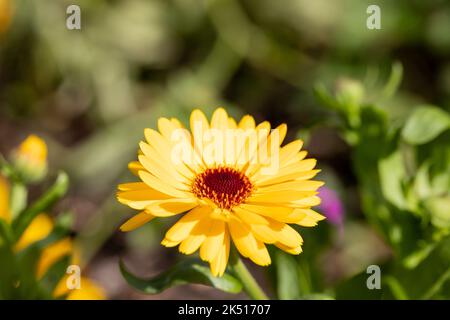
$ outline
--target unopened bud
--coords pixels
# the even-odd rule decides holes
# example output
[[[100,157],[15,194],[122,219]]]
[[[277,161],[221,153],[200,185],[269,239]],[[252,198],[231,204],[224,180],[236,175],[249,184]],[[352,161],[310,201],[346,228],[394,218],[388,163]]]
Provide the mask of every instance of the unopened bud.
[[[35,135],[30,135],[20,144],[18,148],[13,151],[13,161],[16,168],[26,182],[35,182],[40,180],[47,174],[47,146],[44,140]]]

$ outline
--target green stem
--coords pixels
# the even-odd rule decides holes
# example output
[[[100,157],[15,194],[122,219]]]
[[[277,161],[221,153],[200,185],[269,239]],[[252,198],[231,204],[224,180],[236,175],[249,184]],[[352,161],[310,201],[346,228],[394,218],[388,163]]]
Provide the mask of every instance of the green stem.
[[[231,253],[230,260],[230,265],[234,274],[238,277],[242,284],[245,292],[247,293],[249,297],[255,300],[268,300],[267,296],[262,289],[258,284],[245,265],[240,258],[239,255],[235,249],[232,249],[230,255]]]
[[[64,196],[68,188],[68,177],[66,173],[60,172],[58,175],[56,180],[52,186],[35,202],[29,207],[22,211],[13,222],[12,227],[16,240],[20,238],[20,237],[31,222],[37,215],[47,210],[57,201]]]

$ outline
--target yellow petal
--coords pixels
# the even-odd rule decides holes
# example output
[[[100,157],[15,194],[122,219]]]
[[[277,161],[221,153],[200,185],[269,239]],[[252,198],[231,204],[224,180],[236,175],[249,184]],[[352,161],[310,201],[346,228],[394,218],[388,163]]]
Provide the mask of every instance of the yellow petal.
[[[191,194],[188,192],[182,191],[175,188],[169,184],[164,181],[161,180],[156,177],[148,172],[144,171],[139,171],[139,176],[142,180],[145,183],[151,188],[155,190],[157,190],[168,195],[179,198],[186,198],[190,197]]]
[[[289,176],[293,174],[300,174],[311,171],[315,167],[317,160],[312,158],[310,159],[303,160],[297,163],[294,163],[288,166],[278,169],[276,175],[262,175],[255,179],[257,184],[261,185],[269,181],[273,181],[275,178],[280,177]]]
[[[139,156],[139,161],[143,167],[154,175],[158,176],[159,171],[161,171],[167,176],[169,176],[178,181],[184,182],[192,177],[192,172],[183,162],[183,154],[179,157],[174,155],[176,146],[169,146],[170,153],[165,154],[161,154],[151,145],[141,141],[139,145],[143,155]],[[186,148],[182,148],[181,152],[190,154],[193,152],[191,146],[186,143]],[[142,161],[142,156],[145,156],[145,162]],[[170,142],[166,140],[166,143],[170,145]]]
[[[231,117],[229,117],[228,120],[228,128],[233,129],[233,130],[237,129],[237,124],[235,119]]]
[[[206,238],[203,243],[200,250],[200,256],[202,260],[210,262],[219,254],[221,247],[223,243],[225,230],[225,222],[221,220],[214,219],[210,219],[210,224],[206,234],[205,233]]]
[[[204,136],[206,132],[210,129],[209,123],[204,113],[201,110],[197,109],[191,113],[190,120],[190,126],[193,137],[193,142],[194,148],[199,155],[203,155],[204,145]]]
[[[163,181],[165,181],[175,188],[182,190],[189,190],[188,185],[189,181],[183,176],[176,171],[175,168],[166,164],[166,166],[163,166],[153,159],[144,155],[142,155],[137,158],[139,158],[139,162],[143,165],[145,169],[156,177]],[[145,145],[144,143],[141,144]]]
[[[280,149],[280,153],[279,157],[280,161],[280,167],[284,167],[286,163],[300,151],[303,145],[303,141],[301,140],[295,140],[284,146]]]
[[[320,171],[321,170],[315,169],[317,170],[313,170],[302,172],[295,172],[284,175],[276,175],[272,177],[265,178],[264,180],[257,180],[254,184],[258,187],[262,187],[275,184],[291,181],[293,180],[298,181],[308,180],[316,176]]]
[[[163,200],[155,202],[151,204],[146,207],[146,211],[157,217],[167,217],[179,214],[187,211],[192,209],[198,205],[198,201],[192,197],[188,199],[175,199]]]
[[[250,259],[255,263],[262,266],[266,266],[270,264],[271,260],[267,249],[262,241],[257,240],[246,224],[242,223],[243,222],[236,217],[232,216],[232,217],[229,221],[229,228],[231,236],[235,245],[238,250],[244,257],[248,257]]]
[[[261,192],[254,195],[247,199],[247,203],[258,203],[265,202],[263,203],[270,202],[281,203],[299,200],[316,195],[318,193],[315,191],[303,191],[291,190],[289,191],[283,190],[281,191]]]
[[[172,118],[170,119],[174,126],[178,128],[184,128],[183,124],[176,118]]]
[[[244,115],[246,116],[243,116],[238,125],[238,128],[241,129],[247,130],[248,129],[254,129],[255,127],[255,121],[253,117],[249,115]]]
[[[297,163],[304,159],[305,159],[308,154],[308,152],[306,151],[300,151],[300,152],[296,154],[296,155],[292,157],[281,165],[279,166],[281,167],[285,167],[290,165],[294,163]]]
[[[186,214],[167,231],[165,238],[173,242],[180,242],[187,238],[191,233],[191,232],[198,222],[207,217],[207,215],[211,212],[211,208],[206,206],[201,207],[197,207],[192,210]]]
[[[302,247],[300,246],[296,247],[292,247],[286,246],[280,243],[275,243],[275,247],[276,246],[282,250],[286,252],[291,254],[296,255],[300,254],[302,251]]]
[[[0,219],[4,219],[7,222],[9,222],[11,218],[10,210],[9,205],[9,195],[10,197],[9,185],[6,179],[4,179],[0,174]]]
[[[214,259],[210,262],[210,266],[211,272],[214,276],[222,276],[225,272],[228,261],[230,248],[230,237],[227,228],[225,228],[223,242],[220,249],[219,248],[219,252]]]
[[[80,289],[71,289],[66,299],[69,300],[106,300],[106,294],[103,288],[99,285],[93,281],[85,277],[81,277],[80,282]]]
[[[269,217],[282,222],[285,222],[285,219],[291,215],[294,211],[295,210],[294,208],[278,206],[272,206],[253,204],[241,204],[240,207],[244,209],[264,216]]]
[[[156,217],[144,211],[137,214],[128,220],[123,224],[120,226],[120,230],[124,232],[135,230],[135,229],[140,227],[146,223],[154,219]]]
[[[163,165],[171,166],[175,165],[176,169],[187,178],[192,172],[185,165],[182,161],[177,161],[182,159],[173,159],[174,146],[178,145],[181,141],[172,141],[165,138],[158,132],[152,129],[147,128],[143,131],[148,144],[151,148],[146,155],[147,156],[153,158],[159,162]],[[195,163],[189,163],[190,168]],[[190,144],[185,147],[191,147]],[[147,150],[141,150],[145,153]],[[181,132],[185,134],[185,131]]]
[[[147,189],[140,190],[124,191],[119,191],[117,194],[117,198],[119,202],[129,206],[134,209],[141,210],[145,209],[148,206],[158,201],[172,199],[173,197],[164,193],[158,191],[150,188],[146,185]]]
[[[211,123],[211,128],[220,130],[224,130],[228,128],[228,116],[226,111],[222,108],[217,108],[214,112],[212,116]]]
[[[256,159],[250,163],[246,171],[246,174],[253,179],[258,179],[259,176],[265,174],[264,167],[272,167],[276,164],[279,164],[279,148],[283,141],[286,135],[287,131],[287,124],[281,124],[276,128],[272,131],[267,139],[263,139],[258,146],[258,153]]]
[[[145,170],[145,168],[137,161],[133,161],[128,164],[128,168],[131,172],[133,174],[136,176],[138,176],[138,172],[141,171]]]
[[[268,192],[285,190],[286,191],[290,190],[303,191],[315,191],[325,183],[321,181],[307,180],[297,180],[299,181],[292,180],[294,181],[290,181],[271,185],[265,186],[258,188],[257,192],[260,193]]]
[[[43,250],[39,259],[37,267],[37,277],[41,278],[52,265],[65,256],[70,255],[73,249],[73,241],[69,238],[64,238],[50,245]]]
[[[266,243],[274,243],[279,242],[285,245],[292,247],[300,246],[303,241],[301,237],[293,228],[286,224],[269,218],[263,217],[249,211],[244,210],[238,207],[235,211],[238,216],[243,222],[247,224],[250,229],[257,239]]]
[[[303,199],[290,202],[288,205],[289,206],[300,208],[306,208],[315,206],[320,205],[321,201],[321,200],[319,197],[315,196],[310,196],[312,197],[303,198]]]
[[[53,228],[53,223],[51,219],[48,215],[44,214],[40,214],[34,218],[30,224],[24,232],[21,237],[18,241],[15,246],[15,250],[20,251],[32,244],[45,238],[50,234]]]
[[[271,127],[270,122],[266,121],[260,123],[255,129],[257,136],[257,144],[251,143],[248,146],[248,154],[247,165],[257,162],[258,156],[258,148],[265,143],[267,143],[268,135],[269,137]]]
[[[131,182],[129,183],[123,183],[118,185],[118,190],[121,191],[127,191],[140,190],[149,189],[149,188],[145,183],[141,182]]]
[[[308,227],[312,227],[317,225],[317,222],[325,219],[326,218],[322,215],[313,210],[309,209],[296,209],[295,211],[300,213],[304,215],[304,217],[295,222],[297,224],[301,226]]]
[[[204,234],[198,234],[196,235],[190,234],[186,239],[182,241],[179,247],[179,251],[184,254],[188,255],[193,253],[198,250],[205,239],[206,238]]]
[[[172,139],[172,135],[173,131],[179,128],[175,123],[170,120],[166,118],[159,118],[158,121],[158,129],[164,138],[165,138],[170,141]]]
[[[179,241],[173,241],[169,239],[165,238],[161,241],[161,245],[162,245],[166,247],[174,247],[178,245],[179,243]]]

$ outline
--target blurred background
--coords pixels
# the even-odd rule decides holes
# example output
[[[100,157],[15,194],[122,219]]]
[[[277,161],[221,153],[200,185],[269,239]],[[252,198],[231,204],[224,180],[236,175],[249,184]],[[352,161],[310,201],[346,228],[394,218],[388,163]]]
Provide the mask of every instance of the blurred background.
[[[374,105],[388,120],[385,130],[400,129],[418,106],[431,105],[448,114],[450,103],[450,2],[443,0],[366,1],[362,0],[287,0],[278,2],[267,0],[74,0],[0,0],[0,152],[5,156],[29,134],[34,133],[44,138],[48,145],[50,176],[61,168],[68,173],[71,181],[69,193],[53,212],[71,211],[75,216],[74,230],[87,266],[85,272],[103,286],[111,299],[227,299],[236,297],[204,286],[190,285],[170,289],[158,295],[146,296],[130,288],[119,273],[118,262],[121,257],[134,273],[147,277],[157,274],[181,258],[176,249],[167,249],[158,245],[172,220],[156,220],[133,232],[124,235],[117,228],[132,212],[115,200],[116,184],[135,180],[127,169],[127,163],[134,159],[145,127],[155,127],[159,116],[176,117],[186,124],[190,113],[194,108],[201,108],[210,116],[213,109],[223,105],[235,118],[250,113],[259,121],[268,120],[274,125],[288,123],[288,140],[303,138],[311,157],[317,157],[322,180],[326,181],[321,210],[330,218],[312,230],[301,230],[305,243],[304,253],[297,258],[279,255],[267,274],[264,268],[250,266],[271,296],[292,297],[281,284],[284,280],[280,272],[289,265],[298,268],[298,282],[302,295],[327,294],[328,289],[356,276],[371,264],[382,264],[414,254],[434,237],[429,235],[437,230],[446,237],[449,217],[448,182],[441,183],[439,209],[444,215],[444,226],[433,224],[425,231],[414,231],[410,246],[395,245],[395,231],[377,225],[368,204],[370,192],[358,166],[358,137],[357,124],[342,124],[342,110],[334,110],[317,98],[318,88],[326,88],[332,98],[348,93],[358,104]],[[81,30],[67,30],[66,25],[66,9],[72,3],[81,7]],[[372,3],[381,7],[381,30],[370,30],[366,28],[367,8]],[[413,207],[396,209],[408,213],[414,226],[425,224]],[[371,139],[368,147],[374,152],[382,149],[384,140]],[[448,130],[441,135],[440,150],[449,148]],[[385,197],[387,210],[392,213],[396,201]],[[42,185],[31,188],[30,199],[39,194]],[[412,181],[416,175],[414,169],[403,181]],[[387,189],[395,182],[387,181]]]

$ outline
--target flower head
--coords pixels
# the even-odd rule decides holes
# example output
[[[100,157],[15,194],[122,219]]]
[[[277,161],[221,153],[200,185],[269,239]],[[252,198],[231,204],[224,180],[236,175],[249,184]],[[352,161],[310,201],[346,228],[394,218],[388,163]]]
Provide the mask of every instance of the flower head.
[[[22,174],[26,180],[33,182],[39,180],[46,174],[47,170],[47,146],[44,140],[39,137],[35,135],[30,135],[14,150],[13,155],[15,165]]]
[[[252,116],[244,116],[238,123],[226,113],[225,109],[219,108],[214,113],[210,122],[200,110],[193,111],[190,118],[191,131],[186,130],[177,119],[160,118],[158,122],[159,132],[151,129],[144,130],[146,142],[140,142],[138,160],[129,164],[130,170],[140,178],[140,182],[125,183],[118,186],[118,201],[140,212],[120,226],[122,231],[131,231],[157,217],[166,217],[183,214],[181,218],[168,230],[161,244],[168,247],[179,246],[180,253],[191,254],[199,250],[201,259],[210,263],[211,273],[216,276],[221,276],[226,268],[232,241],[241,255],[264,267],[272,262],[265,244],[272,244],[291,254],[302,253],[303,238],[289,224],[310,227],[325,218],[310,208],[320,203],[316,190],[324,183],[312,180],[319,170],[314,169],[317,160],[306,159],[307,151],[301,151],[303,141],[297,140],[281,147],[288,127],[283,124],[272,130],[268,121],[256,125]]]

